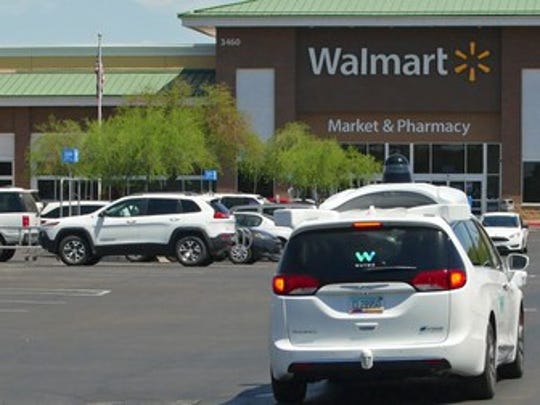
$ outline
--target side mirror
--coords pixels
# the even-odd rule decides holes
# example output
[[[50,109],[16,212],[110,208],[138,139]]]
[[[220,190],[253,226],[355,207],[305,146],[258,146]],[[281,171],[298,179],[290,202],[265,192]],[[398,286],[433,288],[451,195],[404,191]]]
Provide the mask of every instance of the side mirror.
[[[525,223],[524,225],[523,223],[523,228],[524,228],[528,229],[529,227],[529,225]]]
[[[511,253],[506,257],[507,265],[509,270],[524,270],[528,267],[530,260],[528,256],[523,254]]]

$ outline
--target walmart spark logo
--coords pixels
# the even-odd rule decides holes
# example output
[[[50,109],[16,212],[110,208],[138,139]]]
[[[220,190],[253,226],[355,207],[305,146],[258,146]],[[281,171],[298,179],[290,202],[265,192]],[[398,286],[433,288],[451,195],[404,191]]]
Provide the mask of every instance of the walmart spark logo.
[[[475,40],[469,43],[469,52],[468,54],[460,50],[455,50],[455,55],[463,62],[454,68],[454,72],[458,75],[462,73],[467,75],[467,80],[471,83],[475,83],[477,79],[477,71],[487,74],[491,71],[490,67],[485,64],[484,60],[490,56],[490,50],[484,50],[479,53],[478,54]]]
[[[365,251],[363,252],[356,252],[355,255],[358,261],[358,262],[363,263],[364,261],[368,262],[372,262],[376,254],[377,253],[373,251],[369,252]]]

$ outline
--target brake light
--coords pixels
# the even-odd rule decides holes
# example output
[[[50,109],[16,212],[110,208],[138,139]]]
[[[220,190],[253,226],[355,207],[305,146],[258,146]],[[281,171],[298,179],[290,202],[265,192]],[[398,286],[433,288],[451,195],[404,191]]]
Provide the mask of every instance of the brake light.
[[[467,280],[465,271],[462,269],[441,269],[439,270],[429,270],[420,272],[411,280],[411,284],[420,291],[430,291],[449,290],[458,289],[464,286]]]
[[[29,227],[30,225],[30,217],[27,215],[23,215],[22,218],[22,227]]]
[[[278,295],[309,295],[315,293],[319,287],[319,281],[313,277],[306,275],[298,275],[293,274],[289,275],[278,275],[273,278],[273,292]]]
[[[213,218],[216,219],[225,219],[230,218],[230,215],[228,213],[224,213],[219,211],[214,211],[214,215]]]
[[[370,221],[372,222],[355,222],[352,224],[353,228],[358,229],[378,229],[382,227],[382,223],[380,222],[376,222]]]

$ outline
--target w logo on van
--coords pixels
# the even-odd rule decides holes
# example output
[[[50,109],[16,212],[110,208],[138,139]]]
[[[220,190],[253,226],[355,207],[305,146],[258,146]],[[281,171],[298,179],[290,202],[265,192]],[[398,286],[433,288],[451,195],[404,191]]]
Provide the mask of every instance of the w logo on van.
[[[377,253],[373,251],[369,252],[365,251],[363,252],[356,252],[355,255],[357,260],[361,263],[368,262],[372,262],[376,254]]]

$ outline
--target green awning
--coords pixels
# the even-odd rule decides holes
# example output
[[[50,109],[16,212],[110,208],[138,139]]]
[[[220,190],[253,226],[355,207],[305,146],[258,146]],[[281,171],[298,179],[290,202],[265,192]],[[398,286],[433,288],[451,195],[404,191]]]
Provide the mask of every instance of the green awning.
[[[182,18],[187,17],[193,18],[200,17],[208,18],[212,17],[219,18],[279,16],[288,17],[313,16],[518,16],[540,16],[540,0],[409,0],[405,1],[391,0],[364,0],[360,1],[348,0],[311,0],[307,1],[273,0],[248,0],[232,4],[195,10],[178,15]]]
[[[0,72],[0,97],[79,97],[96,96],[96,75],[92,73],[59,72],[43,73],[20,73]],[[135,95],[145,93],[156,93],[172,84],[175,79],[180,78],[184,79],[196,89],[202,84],[214,81],[215,74],[213,70],[185,69],[181,71],[137,72],[105,72],[104,89],[104,97],[118,97]]]

